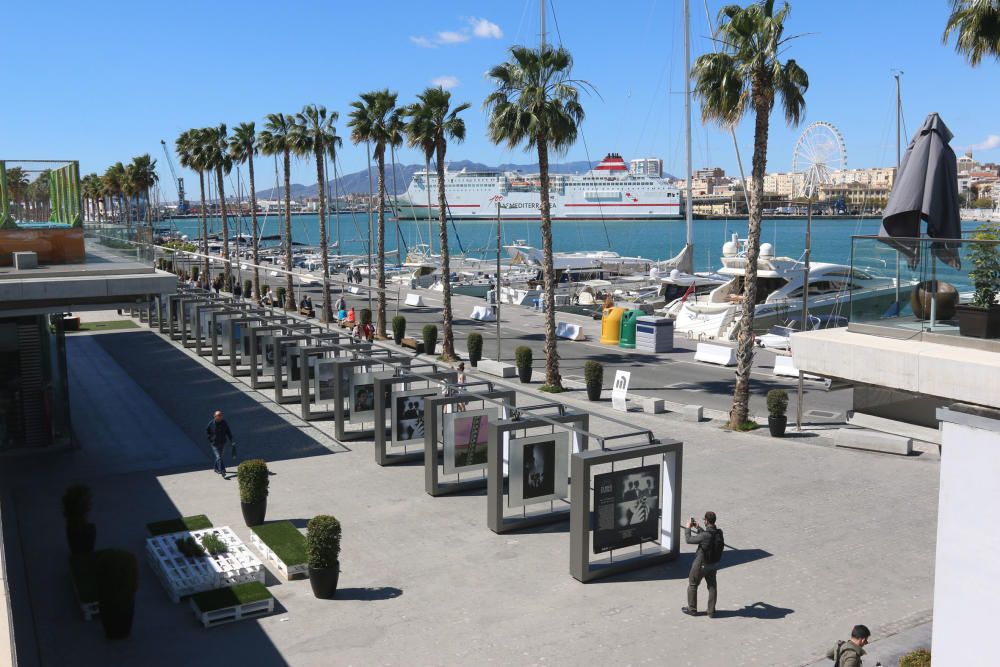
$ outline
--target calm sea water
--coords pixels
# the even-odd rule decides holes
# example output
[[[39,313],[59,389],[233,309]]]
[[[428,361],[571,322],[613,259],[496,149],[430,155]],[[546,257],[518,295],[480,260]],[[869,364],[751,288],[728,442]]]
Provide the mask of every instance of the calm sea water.
[[[555,251],[612,250],[627,256],[640,256],[656,260],[671,258],[683,248],[685,240],[685,224],[683,220],[595,221],[562,220],[552,223]],[[851,261],[851,235],[873,235],[878,233],[879,219],[814,219],[812,226],[812,260],[847,264]],[[735,233],[744,239],[747,232],[747,220],[714,219],[694,221],[695,269],[701,271],[717,269],[723,243]],[[449,240],[452,252],[464,252],[471,256],[490,257],[496,246],[496,227],[493,221],[456,221],[453,226],[449,222]],[[761,242],[772,243],[778,255],[800,258],[805,246],[806,220],[797,218],[764,219]],[[340,248],[344,254],[365,254],[369,222],[366,213],[354,214],[342,214],[339,219]],[[386,220],[386,249],[405,248],[428,241],[427,221],[402,221]],[[529,245],[541,247],[539,223],[535,221],[508,221],[502,225],[502,241],[506,244],[522,239]],[[319,245],[318,215],[299,215],[292,218],[293,240],[309,245]],[[198,234],[198,219],[176,219],[168,222],[181,233],[195,238]],[[279,235],[281,222],[276,215],[258,217],[264,235]],[[338,220],[332,216],[327,230],[331,241],[338,239]],[[248,232],[251,223],[247,216],[239,220],[241,231]],[[222,222],[215,218],[209,220],[210,230],[217,233]],[[437,221],[432,223],[433,245],[437,252]],[[230,234],[235,233],[234,219],[230,219]],[[972,229],[976,223],[964,223],[963,228]]]

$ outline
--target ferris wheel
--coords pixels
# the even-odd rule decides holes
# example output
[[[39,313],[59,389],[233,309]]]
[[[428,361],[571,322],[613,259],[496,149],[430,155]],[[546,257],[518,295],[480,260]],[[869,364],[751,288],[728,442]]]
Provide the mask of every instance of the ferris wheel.
[[[847,168],[847,150],[841,133],[833,124],[825,121],[817,121],[807,126],[795,144],[792,159],[792,171],[797,174],[802,174],[797,185],[798,195],[809,197],[817,196],[820,186],[836,182],[840,174]]]

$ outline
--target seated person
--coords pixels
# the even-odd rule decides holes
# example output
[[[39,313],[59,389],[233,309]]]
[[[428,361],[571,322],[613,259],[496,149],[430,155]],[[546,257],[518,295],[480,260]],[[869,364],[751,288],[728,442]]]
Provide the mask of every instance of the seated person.
[[[303,298],[301,305],[301,309],[302,313],[307,315],[311,317],[315,316],[315,311],[310,297],[307,296]]]
[[[353,325],[356,321],[356,316],[354,307],[351,307],[348,311],[346,317],[346,322]]]

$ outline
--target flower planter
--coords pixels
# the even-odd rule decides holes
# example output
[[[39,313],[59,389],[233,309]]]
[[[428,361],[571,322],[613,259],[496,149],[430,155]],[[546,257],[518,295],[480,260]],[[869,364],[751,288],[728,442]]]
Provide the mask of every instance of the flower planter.
[[[338,565],[337,567],[325,568],[315,568],[309,565],[308,572],[311,586],[315,597],[319,599],[333,599],[335,596],[340,574]]]
[[[1000,305],[995,305],[988,308],[982,308],[964,304],[957,307],[960,334],[967,337],[986,338],[1000,338]]]
[[[69,545],[70,551],[73,555],[93,552],[96,540],[96,525],[91,523],[86,524],[75,526],[67,525],[66,530],[67,540]]]
[[[532,369],[531,365],[526,367],[518,367],[518,376],[521,383],[526,384],[530,383],[532,374]]]
[[[768,416],[768,428],[772,437],[782,437],[784,436],[787,424],[787,416],[782,416],[778,417],[774,416]]]
[[[599,401],[601,396],[602,386],[601,384],[588,384],[586,387],[588,400],[593,401]]]
[[[266,499],[253,503],[241,503],[241,508],[245,522],[248,527],[256,526],[264,523],[266,513],[267,501]]]

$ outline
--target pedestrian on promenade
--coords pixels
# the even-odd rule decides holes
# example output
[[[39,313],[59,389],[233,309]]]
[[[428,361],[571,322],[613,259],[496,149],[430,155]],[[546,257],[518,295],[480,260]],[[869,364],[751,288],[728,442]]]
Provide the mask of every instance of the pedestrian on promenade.
[[[345,298],[341,295],[337,303],[336,308],[337,312],[344,311],[346,317],[346,311],[347,307]]]
[[[242,298],[242,290],[241,286],[237,280],[233,287],[233,295],[238,298]]]
[[[346,322],[353,325],[356,321],[356,314],[353,305],[347,312]]]
[[[353,272],[349,267],[346,271],[346,280],[347,284],[352,284],[353,282]]]
[[[707,615],[710,619],[715,617],[717,594],[717,571],[724,547],[723,530],[716,528],[716,514],[710,510],[704,514],[705,528],[700,529],[696,520],[692,516],[685,530],[685,536],[687,544],[698,544],[697,552],[689,574],[689,583],[687,595],[688,606],[682,608],[683,613],[693,616],[697,616],[697,599],[698,589],[703,578],[707,584],[708,594]],[[697,529],[696,533],[692,536],[692,529]]]
[[[846,641],[842,640],[838,641],[836,645],[827,652],[826,657],[834,661],[834,667],[861,667],[861,658],[866,653],[862,648],[869,643],[870,631],[866,626],[860,624],[853,627],[850,639]]]
[[[360,285],[361,283],[362,285],[362,276],[359,268],[355,268],[354,273],[354,278],[356,283]]]
[[[229,426],[223,416],[221,411],[217,410],[206,428],[206,432],[209,442],[212,446],[215,457],[214,471],[224,477],[226,473],[223,455],[224,449],[227,438],[235,448],[235,441]]]

